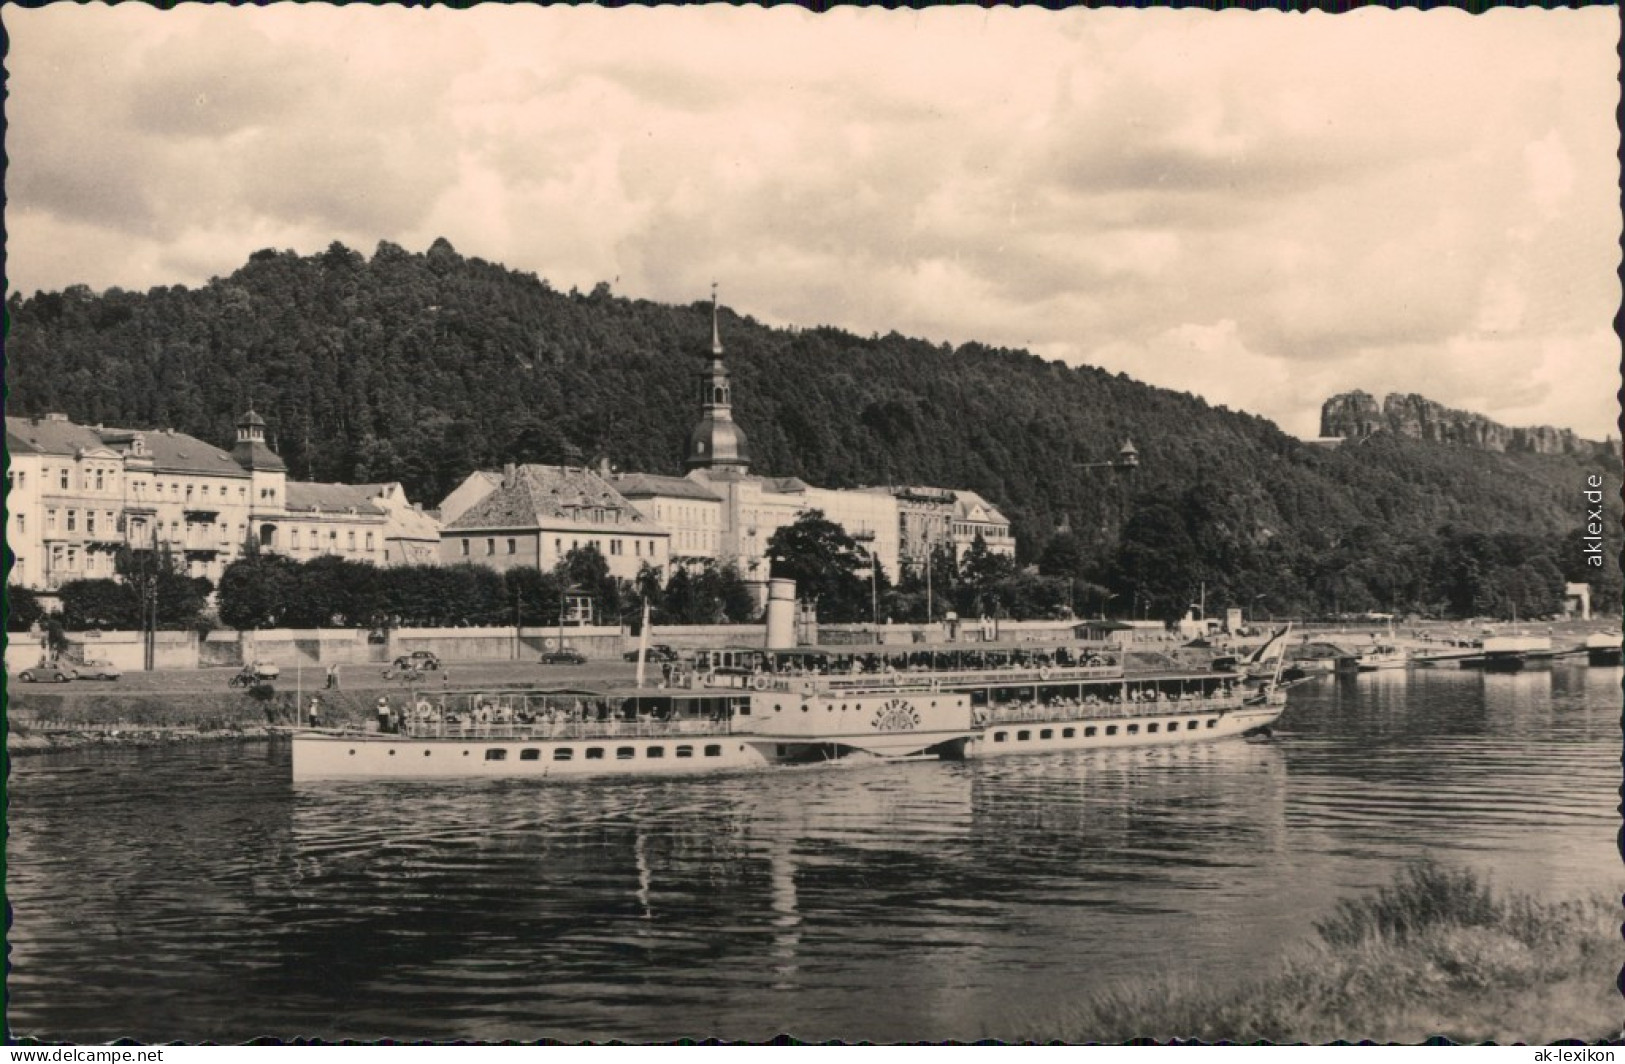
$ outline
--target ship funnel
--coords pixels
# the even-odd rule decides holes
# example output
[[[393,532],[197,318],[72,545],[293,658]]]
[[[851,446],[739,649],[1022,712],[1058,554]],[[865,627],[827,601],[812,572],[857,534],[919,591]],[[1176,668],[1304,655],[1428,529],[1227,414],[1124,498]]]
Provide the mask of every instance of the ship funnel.
[[[796,618],[795,581],[778,577],[769,581],[766,617],[766,649],[793,649],[796,645]]]

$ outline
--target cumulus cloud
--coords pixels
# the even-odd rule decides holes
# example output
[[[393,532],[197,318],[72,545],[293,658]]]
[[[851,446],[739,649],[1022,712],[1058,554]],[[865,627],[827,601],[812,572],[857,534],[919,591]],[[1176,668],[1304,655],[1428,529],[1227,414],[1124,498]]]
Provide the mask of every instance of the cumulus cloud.
[[[1320,402],[1333,390],[1415,391],[1513,423],[1554,422],[1600,437],[1614,428],[1618,351],[1607,325],[1617,305],[1616,22],[1610,10],[1364,11],[1345,16],[1114,10],[806,11],[725,7],[392,9],[279,5],[260,9],[58,6],[7,10],[10,280],[20,288],[195,283],[235,268],[257,247],[422,246],[443,235],[461,250],[581,288],[608,279],[623,293],[687,303],[720,279],[728,303],[765,321],[1018,345],[1074,363],[1090,362],[1271,417],[1293,432],[1313,433]]]

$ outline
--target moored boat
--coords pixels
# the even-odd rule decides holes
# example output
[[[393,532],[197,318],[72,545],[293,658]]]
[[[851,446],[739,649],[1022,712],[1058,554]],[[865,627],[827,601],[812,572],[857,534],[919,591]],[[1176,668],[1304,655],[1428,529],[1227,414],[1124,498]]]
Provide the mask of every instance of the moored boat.
[[[1360,655],[1357,662],[1358,671],[1365,672],[1406,668],[1410,663],[1410,653],[1403,648],[1388,644],[1378,644]]]
[[[958,693],[882,691],[843,693],[787,689],[699,695],[654,691],[523,690],[450,692],[412,701],[392,730],[304,729],[292,735],[292,770],[295,781],[342,778],[456,778],[669,775],[763,768],[779,764],[833,760],[854,756],[885,758],[959,758],[973,733],[969,697]]]
[[[1625,637],[1618,633],[1596,633],[1587,637],[1584,647],[1589,665],[1599,667],[1618,666],[1622,664],[1622,646],[1625,646]]]

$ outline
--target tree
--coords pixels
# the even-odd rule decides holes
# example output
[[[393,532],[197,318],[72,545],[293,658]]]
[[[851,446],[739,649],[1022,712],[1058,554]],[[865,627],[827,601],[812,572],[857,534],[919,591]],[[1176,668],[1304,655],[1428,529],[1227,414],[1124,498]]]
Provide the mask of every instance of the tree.
[[[239,631],[282,626],[303,585],[300,564],[285,557],[256,553],[231,563],[222,574],[217,597],[218,610],[222,623]]]
[[[67,582],[58,590],[62,605],[61,622],[66,629],[73,631],[108,630],[135,630],[141,628],[139,595],[131,585],[110,579],[90,579]]]
[[[768,541],[766,552],[773,577],[795,580],[798,599],[815,602],[820,620],[840,623],[866,619],[870,613],[870,590],[867,580],[856,575],[867,559],[854,540],[838,525],[828,520],[820,510],[811,510],[800,515],[797,520],[776,530]]]
[[[5,589],[7,609],[7,632],[27,632],[36,624],[43,623],[46,613],[37,593],[27,588],[11,586]]]

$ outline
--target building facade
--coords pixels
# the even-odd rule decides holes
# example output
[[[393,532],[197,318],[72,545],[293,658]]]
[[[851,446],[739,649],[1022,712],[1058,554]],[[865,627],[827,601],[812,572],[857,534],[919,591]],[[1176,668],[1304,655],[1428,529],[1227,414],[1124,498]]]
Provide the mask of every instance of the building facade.
[[[506,466],[496,486],[440,528],[440,561],[444,564],[474,563],[502,571],[525,565],[551,571],[574,549],[593,546],[604,556],[612,576],[632,581],[646,564],[665,576],[670,562],[670,534],[621,495],[609,481],[587,468],[536,465]]]
[[[236,422],[236,442],[230,452],[174,430],[141,430],[79,425],[56,413],[40,418],[7,417],[7,445],[12,465],[7,502],[8,544],[14,556],[9,583],[50,592],[73,580],[115,577],[114,560],[120,549],[169,551],[189,574],[218,582],[228,564],[243,556],[251,541],[255,549],[301,559],[332,553],[376,564],[383,563],[389,512],[369,500],[369,488],[289,481],[285,464],[265,442],[265,421],[250,409]]]

